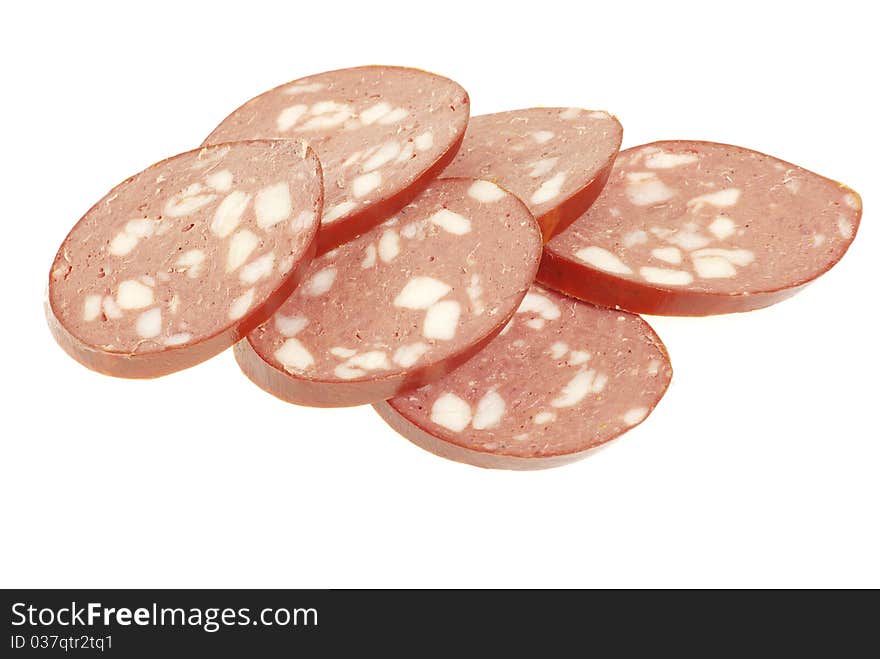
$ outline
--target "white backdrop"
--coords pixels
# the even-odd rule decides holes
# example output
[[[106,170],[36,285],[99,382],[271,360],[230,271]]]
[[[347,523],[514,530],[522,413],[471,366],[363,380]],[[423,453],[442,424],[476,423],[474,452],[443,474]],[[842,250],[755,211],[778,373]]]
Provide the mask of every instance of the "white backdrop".
[[[459,2],[18,3],[4,5],[2,126],[4,386],[0,464],[0,586],[189,587],[539,586],[880,586],[880,433],[878,427],[877,163],[876,38],[866,3],[681,3]],[[470,90],[473,114],[537,105],[576,105],[615,112],[624,126],[624,147],[667,138],[708,139],[754,147],[844,182],[862,193],[866,211],[856,244],[838,267],[793,299],[760,312],[704,319],[650,318],[671,352],[676,375],[665,398],[649,421],[587,460],[560,469],[531,473],[489,472],[435,458],[398,437],[366,407],[331,411],[293,407],[264,394],[240,375],[230,352],[186,372],[155,381],[122,381],[93,374],[64,355],[47,332],[41,306],[50,263],[67,230],[109,187],[161,158],[195,147],[227,113],[259,91],[313,72],[368,63],[408,64],[451,76]]]

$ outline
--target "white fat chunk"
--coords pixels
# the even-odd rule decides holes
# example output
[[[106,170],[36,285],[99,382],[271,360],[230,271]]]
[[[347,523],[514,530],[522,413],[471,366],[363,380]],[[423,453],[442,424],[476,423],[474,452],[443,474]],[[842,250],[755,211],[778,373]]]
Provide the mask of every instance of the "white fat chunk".
[[[356,207],[356,203],[351,201],[346,201],[335,205],[329,209],[323,214],[322,221],[323,223],[328,224],[336,221],[347,214]]]
[[[632,269],[628,266],[617,256],[611,252],[603,248],[596,246],[589,246],[584,248],[578,249],[575,253],[575,257],[587,264],[604,271],[616,274],[628,275],[632,273]]]
[[[482,203],[493,203],[505,197],[506,193],[498,186],[490,181],[482,180],[477,180],[468,188],[468,196]]]
[[[467,402],[454,394],[447,392],[438,397],[432,405],[430,418],[435,423],[454,432],[461,432],[470,424],[472,416],[471,408]]]
[[[403,108],[398,107],[381,117],[378,121],[379,124],[384,125],[388,125],[396,123],[408,116],[408,112]]]
[[[555,413],[548,411],[542,411],[535,415],[533,419],[533,423],[537,425],[545,425],[550,423],[556,420],[557,416]]]
[[[549,352],[552,358],[557,360],[562,358],[567,354],[569,350],[569,346],[564,342],[554,342],[551,346]]]
[[[307,296],[316,297],[324,294],[328,292],[334,284],[337,274],[337,268],[330,266],[319,271],[312,276],[301,288],[303,294]]]
[[[302,315],[288,316],[278,313],[276,313],[274,317],[275,326],[281,335],[287,337],[293,337],[305,328],[309,322],[308,318]]]
[[[451,287],[445,283],[435,278],[424,276],[417,276],[411,278],[396,297],[393,304],[398,307],[413,309],[426,309],[430,307],[451,291]]]
[[[288,95],[293,95],[305,93],[312,93],[323,90],[326,86],[326,84],[317,82],[311,83],[303,81],[289,86],[283,92]]]
[[[648,234],[643,230],[635,230],[628,233],[623,237],[623,243],[625,247],[630,248],[639,244],[646,244],[648,241]]]
[[[288,338],[274,354],[275,358],[288,370],[294,372],[300,372],[305,370],[314,365],[314,359],[311,354],[300,341],[294,338]]]
[[[111,241],[109,248],[109,253],[114,256],[122,256],[126,255],[132,251],[139,241],[139,236],[123,231],[115,236]]]
[[[362,198],[377,188],[381,184],[382,176],[379,171],[374,171],[369,173],[360,175],[352,180],[352,194],[357,198]]]
[[[562,389],[560,395],[551,401],[550,405],[557,408],[570,407],[575,405],[582,401],[591,391],[595,374],[595,370],[588,370],[577,373]]]
[[[471,223],[469,219],[448,209],[441,209],[435,213],[429,218],[430,222],[438,226],[448,232],[455,235],[463,235],[471,231]]]
[[[264,230],[288,219],[292,212],[292,202],[288,183],[284,180],[275,184],[267,186],[258,191],[255,198],[255,210],[257,225]]]
[[[574,366],[583,364],[587,362],[591,359],[591,354],[586,351],[576,350],[572,350],[567,361],[568,364]]]
[[[377,247],[373,244],[369,244],[366,248],[364,256],[361,262],[361,269],[367,269],[371,268],[376,265],[377,259]]]
[[[629,426],[633,426],[641,422],[647,416],[648,410],[644,407],[637,407],[629,410],[622,416],[623,421]]]
[[[246,263],[255,249],[259,246],[260,240],[254,233],[246,229],[243,229],[234,234],[230,240],[228,249],[226,267],[226,272],[230,273],[233,272]]]
[[[559,172],[552,177],[544,181],[532,195],[530,199],[532,203],[537,204],[545,203],[557,197],[560,193],[563,185],[567,177],[566,172]]]
[[[312,105],[310,110],[311,114],[316,115],[328,114],[349,109],[347,104],[338,102],[334,100],[325,100],[316,102]]]
[[[709,238],[697,232],[686,229],[681,229],[666,237],[667,242],[671,243],[678,246],[687,251],[703,248],[711,242]]]
[[[453,339],[456,333],[461,313],[461,305],[455,300],[444,300],[435,303],[429,307],[425,316],[422,333],[427,339],[449,340]]]
[[[394,363],[404,368],[408,368],[414,365],[430,349],[427,344],[421,342],[417,342],[412,344],[408,344],[400,347],[395,351],[393,358]]]
[[[339,126],[351,117],[350,110],[341,110],[333,114],[321,114],[311,118],[297,130],[305,131],[316,130],[325,130]]]
[[[484,395],[477,403],[472,423],[472,427],[477,430],[482,430],[498,426],[503,418],[506,407],[504,399],[495,391],[491,390]]]
[[[164,212],[165,216],[174,218],[186,216],[212,202],[216,197],[214,193],[206,194],[199,194],[205,188],[199,183],[194,183],[181,192],[169,198],[165,205]]]
[[[287,131],[291,128],[305,115],[308,110],[308,106],[304,104],[299,104],[290,106],[281,111],[276,119],[276,127],[279,132],[283,132]]]
[[[170,347],[179,346],[188,343],[192,339],[192,335],[189,333],[183,332],[181,333],[177,333],[169,336],[164,340],[163,344]]]
[[[237,320],[243,317],[250,308],[253,303],[255,293],[253,288],[249,288],[245,293],[233,300],[228,313],[230,319]]]
[[[139,238],[143,238],[151,236],[155,231],[156,222],[154,220],[146,218],[137,218],[128,221],[125,226],[125,232]]]
[[[233,179],[233,174],[228,168],[211,173],[206,176],[206,181],[209,186],[219,192],[227,192],[232,189]]]
[[[374,370],[387,370],[391,368],[387,355],[384,351],[377,350],[373,350],[354,355],[346,363],[347,366],[359,368],[369,371]]]
[[[857,210],[861,209],[861,203],[859,197],[855,193],[849,192],[844,195],[843,200],[846,205],[851,208]]]
[[[83,321],[90,322],[96,320],[101,314],[102,297],[99,293],[85,296],[83,308]]]
[[[696,162],[699,160],[699,156],[695,154],[677,154],[660,151],[649,154],[644,161],[646,167],[653,169],[669,169]]]
[[[400,144],[396,141],[389,141],[384,144],[372,155],[365,161],[362,167],[362,170],[365,174],[381,167],[395,159],[399,154],[401,149]]]
[[[116,303],[120,309],[138,309],[147,307],[153,304],[154,296],[152,288],[136,280],[125,280],[119,283],[116,298]]]
[[[217,207],[210,227],[212,232],[219,237],[224,238],[231,234],[238,226],[252,196],[241,191],[233,191],[223,199]]]
[[[162,329],[162,316],[160,308],[155,307],[139,315],[136,322],[136,331],[139,336],[143,338],[153,338],[159,335]]]
[[[102,303],[102,308],[104,313],[108,319],[118,319],[122,317],[123,313],[113,298],[109,296],[105,296]]]
[[[198,277],[200,273],[206,257],[204,252],[199,249],[193,249],[185,251],[176,259],[175,264],[181,271],[186,272],[188,277],[194,279]]]
[[[334,373],[338,378],[348,380],[357,378],[367,375],[365,370],[351,366],[347,364],[340,364],[334,368]]]
[[[532,169],[529,171],[528,176],[532,178],[540,178],[550,173],[556,165],[559,159],[558,157],[549,157],[538,160],[531,164]]]
[[[290,228],[293,233],[305,230],[313,225],[315,221],[315,213],[310,210],[303,210],[292,219],[290,223]]]
[[[415,152],[415,148],[414,143],[409,141],[404,144],[403,148],[400,153],[395,162],[398,163],[406,163],[414,157]]]
[[[415,138],[414,143],[415,148],[421,151],[425,151],[431,148],[434,142],[433,133],[429,131],[421,134]]]
[[[483,289],[480,280],[480,275],[474,272],[471,276],[470,282],[466,290],[473,311],[475,315],[480,315],[486,310],[482,299]]]
[[[371,125],[391,111],[391,106],[386,102],[379,102],[361,112],[360,117],[361,122],[365,125]]]
[[[626,188],[625,192],[628,199],[633,205],[640,206],[649,206],[665,202],[671,199],[675,196],[675,191],[667,186],[658,178],[652,173],[647,173],[643,176],[635,176],[642,173],[633,173],[628,176],[629,183]]]
[[[199,249],[191,249],[184,252],[179,256],[175,262],[175,265],[187,267],[201,264],[205,259],[205,255],[203,251]]]
[[[671,286],[684,286],[692,283],[694,277],[687,271],[645,266],[640,269],[640,273],[643,278],[650,283]]]
[[[680,250],[675,247],[661,247],[652,249],[651,253],[653,257],[662,261],[672,264],[677,265],[682,262],[682,255]]]
[[[394,260],[400,254],[400,238],[397,232],[392,229],[386,229],[380,237],[378,245],[378,253],[379,257],[383,262],[388,263]]]
[[[242,268],[239,277],[242,282],[248,284],[253,284],[261,279],[270,275],[274,265],[274,253],[270,252],[259,257]]]
[[[736,268],[725,258],[720,256],[705,256],[699,257],[695,256],[693,259],[694,269],[699,277],[704,279],[723,278],[730,278],[736,276],[737,272]]]
[[[217,147],[219,146],[203,147],[199,152],[196,162],[192,165],[192,169],[202,169],[225,158],[228,154],[230,150],[230,146]]]
[[[733,249],[707,248],[693,252],[693,257],[712,256],[719,256],[724,258],[736,265],[743,267],[750,265],[754,260],[755,257],[752,251],[744,249]]]
[[[740,189],[736,188],[727,188],[695,197],[689,200],[686,204],[690,207],[708,204],[717,207],[730,207],[735,205],[739,200],[741,193]]]
[[[730,218],[723,216],[717,216],[708,227],[709,231],[719,240],[725,240],[736,232],[736,224]]]
[[[557,320],[561,315],[561,311],[550,299],[542,295],[530,291],[526,294],[518,308],[516,313],[536,313],[546,320]]]

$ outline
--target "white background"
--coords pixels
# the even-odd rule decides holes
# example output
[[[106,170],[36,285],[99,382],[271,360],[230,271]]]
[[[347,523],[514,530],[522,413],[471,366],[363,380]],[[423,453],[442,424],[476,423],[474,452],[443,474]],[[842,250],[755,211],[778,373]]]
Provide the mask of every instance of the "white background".
[[[8,3],[2,8],[2,258],[4,351],[0,477],[0,586],[189,587],[511,586],[880,586],[880,433],[878,429],[878,280],[876,63],[880,57],[869,3],[654,3],[452,2],[243,2]],[[793,299],[761,312],[704,319],[649,318],[668,345],[676,371],[668,394],[648,422],[588,459],[560,469],[529,473],[478,470],[426,454],[385,427],[369,408],[326,410],[293,407],[264,394],[239,374],[230,351],[202,366],[155,381],[124,381],[93,374],[62,354],[44,326],[42,300],[51,259],[68,229],[111,186],[159,159],[196,146],[231,109],[269,87],[310,73],[368,63],[408,64],[451,76],[469,89],[474,114],[538,105],[576,105],[615,112],[625,127],[624,147],[667,137],[723,141],[766,151],[848,184],[862,194],[867,211],[856,242],[840,266]]]

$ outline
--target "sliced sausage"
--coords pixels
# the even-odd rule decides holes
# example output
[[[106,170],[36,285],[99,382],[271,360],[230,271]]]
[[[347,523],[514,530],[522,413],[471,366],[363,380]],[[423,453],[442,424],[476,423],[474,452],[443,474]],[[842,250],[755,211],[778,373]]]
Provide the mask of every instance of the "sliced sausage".
[[[583,213],[595,200],[605,184],[621,142],[622,128],[617,119],[605,112],[584,110],[576,108],[533,108],[473,117],[468,125],[463,145],[452,164],[444,171],[443,176],[465,176],[492,180],[510,190],[526,203],[541,226],[545,241],[562,230]]]
[[[120,377],[154,377],[192,366],[222,351],[265,320],[295,288],[305,266],[312,258],[322,204],[322,180],[318,157],[301,143],[286,141],[252,141],[201,148],[161,161],[115,187],[86,213],[64,240],[51,267],[46,314],[54,337],[71,356],[94,370]]]
[[[451,160],[460,146],[468,120],[469,99],[464,89],[450,79],[415,69],[384,66],[368,66],[322,73],[284,84],[249,101],[233,112],[205,140],[205,144],[252,138],[287,138],[308,141],[321,159],[325,180],[325,209],[318,241],[318,252],[323,253],[354,237],[392,215],[417,195]]]
[[[540,230],[528,210],[517,198],[488,181],[465,179],[438,179],[394,218],[313,261],[302,285],[270,320],[237,345],[235,353],[242,370],[260,387],[289,402],[319,406],[342,406],[376,402],[437,378],[472,355],[500,330],[514,312],[534,277],[541,254]]]
[[[436,455],[482,467],[532,469],[558,466],[583,457],[585,453],[641,423],[657,404],[669,385],[672,369],[664,346],[649,325],[636,315],[592,306],[533,285],[510,323],[483,351],[444,378],[412,392],[375,405],[380,415],[403,436]]]
[[[538,281],[586,301],[641,313],[672,315],[703,315],[743,311],[764,307],[789,297],[838,263],[854,239],[862,213],[859,195],[845,186],[784,161],[740,147],[705,142],[669,141],[635,147],[619,154],[609,182],[596,203],[566,231],[551,240],[545,250]]]

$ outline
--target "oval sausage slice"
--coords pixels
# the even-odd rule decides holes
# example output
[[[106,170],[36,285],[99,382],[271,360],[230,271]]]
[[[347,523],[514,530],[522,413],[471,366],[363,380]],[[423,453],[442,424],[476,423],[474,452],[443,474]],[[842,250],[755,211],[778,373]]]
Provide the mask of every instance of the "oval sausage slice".
[[[862,212],[859,195],[843,185],[776,158],[739,147],[706,142],[670,141],[635,147],[619,154],[608,184],[595,204],[565,232],[552,239],[546,248],[538,280],[546,285],[592,303],[648,314],[701,315],[743,311],[765,307],[790,296],[838,263],[854,239]]]
[[[440,380],[412,392],[375,405],[380,415],[405,438],[438,455],[477,466],[513,469],[536,469],[561,465],[577,459],[642,422],[655,407],[669,385],[672,370],[664,345],[646,322],[633,314],[598,308],[534,285],[503,332],[470,361]]]
[[[319,406],[348,406],[379,401],[437,378],[471,356],[500,330],[511,316],[534,278],[541,252],[540,230],[526,207],[511,194],[489,182],[466,179],[438,179],[393,219],[313,261],[304,282],[268,323],[258,328],[236,346],[235,354],[243,371],[260,387],[289,402]]]
[[[443,176],[465,176],[491,180],[511,191],[526,203],[541,226],[545,241],[565,228],[585,211],[595,200],[605,184],[621,142],[622,128],[617,119],[605,112],[570,108],[532,108],[472,117],[466,131],[464,142],[453,163],[444,171]]]
[[[319,254],[333,248],[386,219],[415,197],[451,160],[460,146],[468,120],[469,100],[465,89],[449,79],[416,69],[386,66],[367,66],[322,73],[287,83],[253,98],[229,115],[205,140],[205,144],[253,138],[287,138],[307,141],[318,154],[324,171],[326,201],[318,243]]]
[[[154,377],[190,367],[224,350],[267,319],[295,288],[305,265],[311,260],[322,206],[322,177],[317,156],[300,143],[285,141],[253,141],[204,147],[161,161],[115,187],[86,213],[64,240],[51,267],[46,314],[54,337],[71,356],[94,370],[120,377]]]

